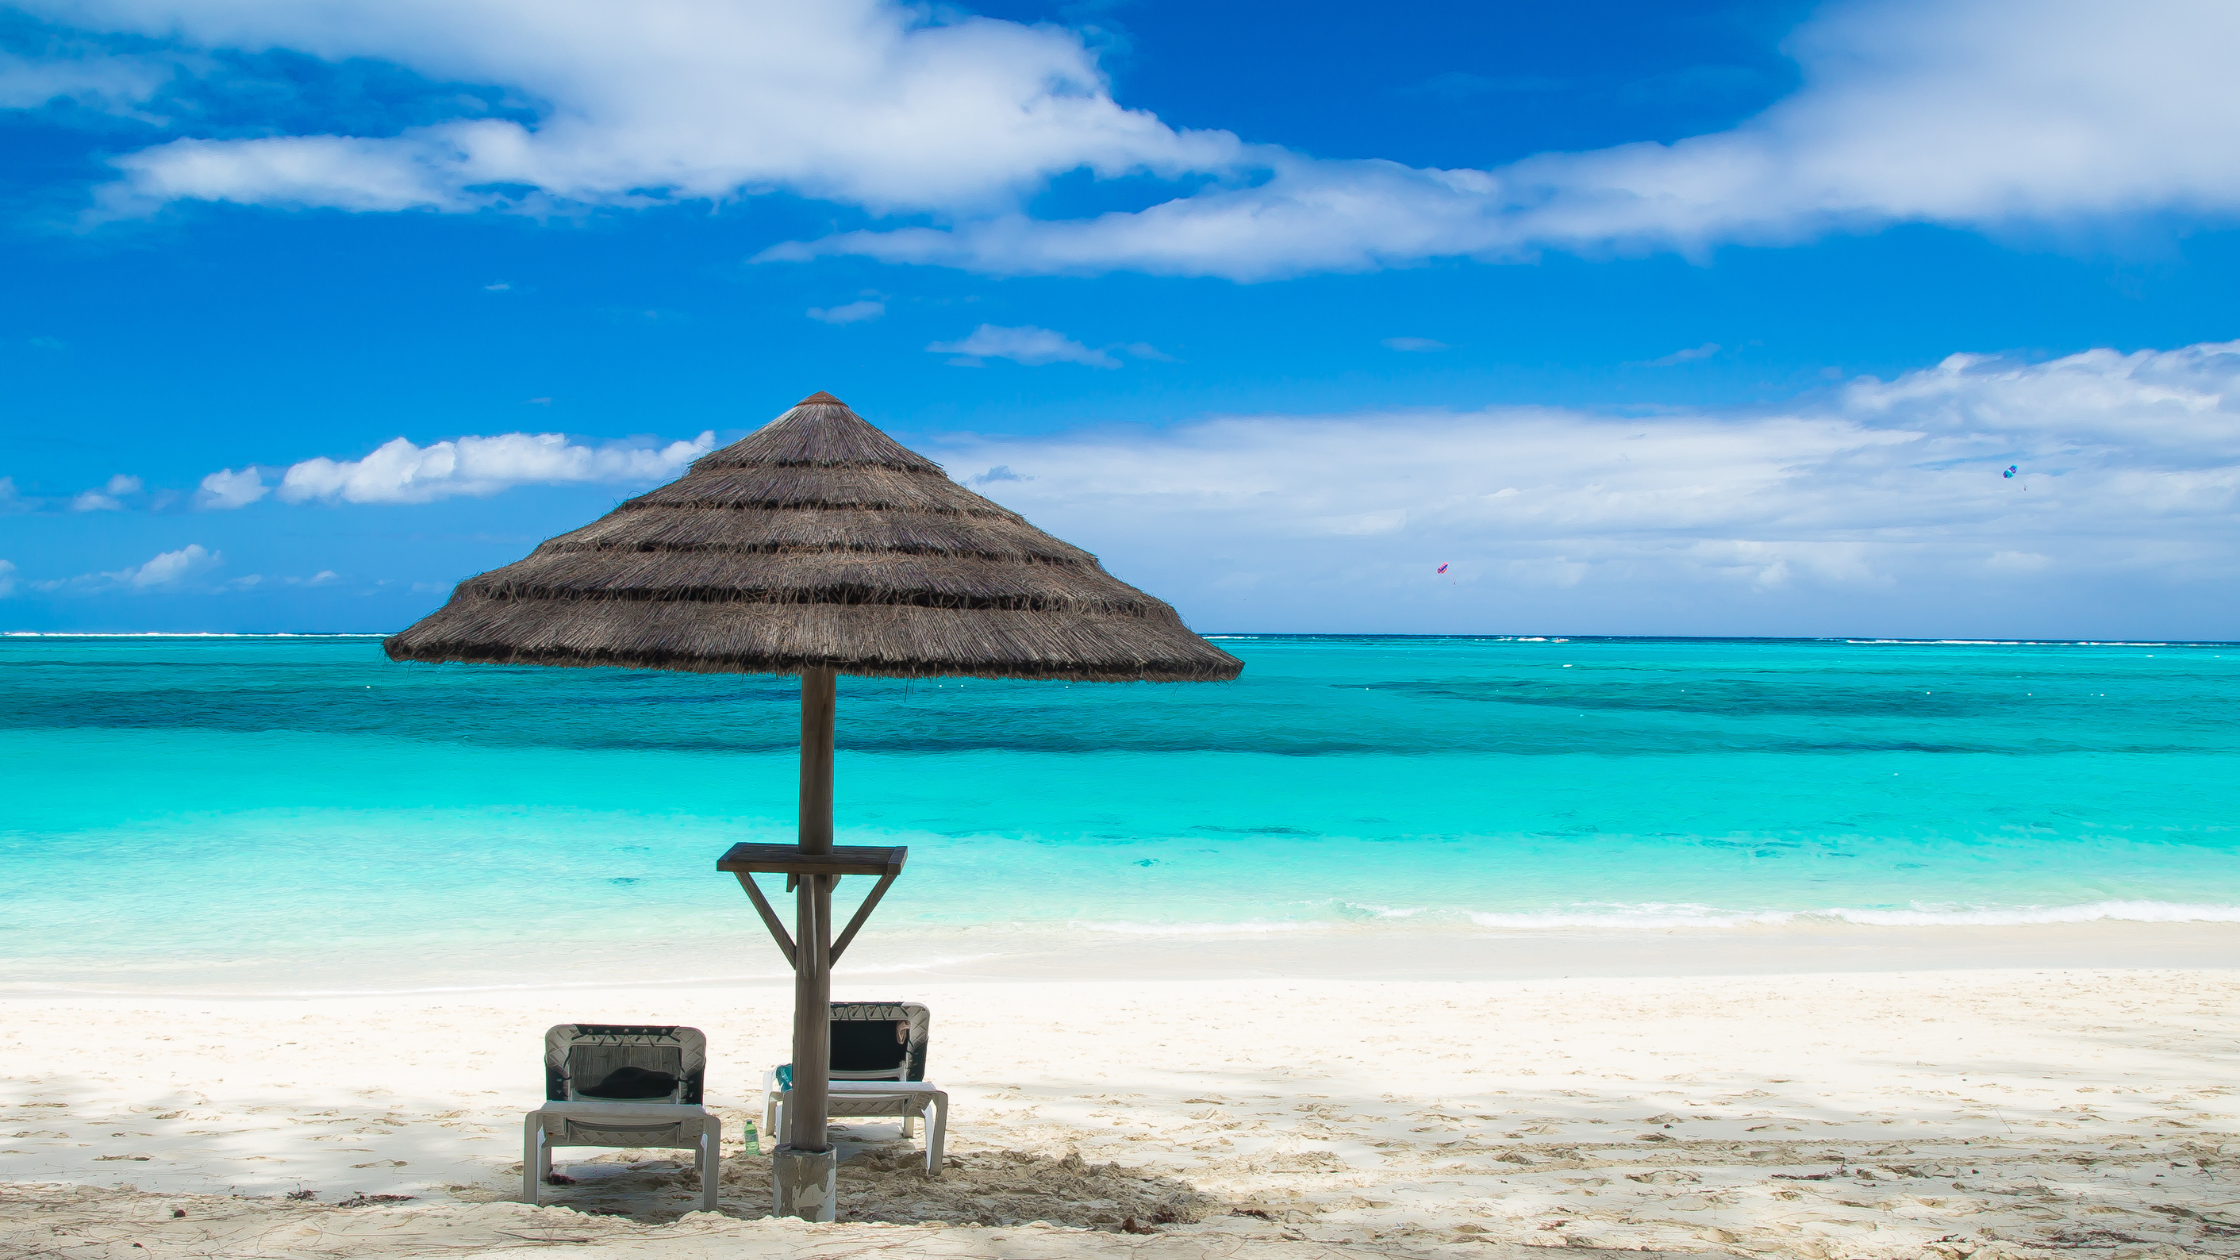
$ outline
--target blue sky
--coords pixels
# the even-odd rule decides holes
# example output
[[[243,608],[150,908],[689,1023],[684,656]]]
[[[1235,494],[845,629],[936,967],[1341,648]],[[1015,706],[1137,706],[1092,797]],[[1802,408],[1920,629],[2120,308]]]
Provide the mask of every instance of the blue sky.
[[[2231,296],[2240,277],[2240,17],[2226,4],[1983,3],[1107,4],[908,9],[861,0],[808,4],[458,0],[312,5],[265,0],[61,0],[0,8],[0,237],[10,298],[0,315],[0,629],[389,630],[430,609],[459,578],[511,560],[822,388],[1178,608],[1201,630],[2239,638],[2240,346]]]

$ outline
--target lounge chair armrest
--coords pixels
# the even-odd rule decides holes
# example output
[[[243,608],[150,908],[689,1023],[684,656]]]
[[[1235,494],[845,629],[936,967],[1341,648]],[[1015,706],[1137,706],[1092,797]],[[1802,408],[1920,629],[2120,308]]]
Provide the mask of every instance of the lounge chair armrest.
[[[704,1104],[601,1102],[548,1102],[531,1113],[582,1118],[628,1118],[642,1121],[702,1117],[712,1114]]]

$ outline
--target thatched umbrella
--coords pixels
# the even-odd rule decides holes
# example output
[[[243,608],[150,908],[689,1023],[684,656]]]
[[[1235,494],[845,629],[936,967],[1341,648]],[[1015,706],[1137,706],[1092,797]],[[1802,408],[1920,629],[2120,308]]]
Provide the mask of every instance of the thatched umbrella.
[[[939,466],[896,442],[821,391],[746,438],[700,459],[680,480],[626,502],[588,526],[545,542],[523,560],[463,581],[444,607],[384,642],[391,659],[800,675],[802,700],[800,813],[797,846],[735,846],[718,866],[735,873],[796,969],[793,1101],[774,1166],[780,1213],[831,1220],[832,1149],[826,1139],[830,966],[900,869],[903,849],[833,848],[831,806],[836,674],[1113,681],[1205,681],[1234,679],[1243,663],[1192,633],[1170,606],[1110,576],[1094,558],[946,478]],[[843,874],[879,874],[880,882],[836,942],[829,917],[832,887]],[[786,873],[796,896],[796,930],[790,939],[751,878],[755,872]]]

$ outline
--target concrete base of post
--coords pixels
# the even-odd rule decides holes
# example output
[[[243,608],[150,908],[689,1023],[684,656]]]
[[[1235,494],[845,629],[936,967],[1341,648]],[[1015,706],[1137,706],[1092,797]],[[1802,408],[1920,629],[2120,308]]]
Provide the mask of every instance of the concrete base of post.
[[[774,1215],[814,1222],[833,1222],[836,1218],[836,1191],[837,1149],[818,1152],[801,1151],[781,1144],[771,1153],[775,1200]]]

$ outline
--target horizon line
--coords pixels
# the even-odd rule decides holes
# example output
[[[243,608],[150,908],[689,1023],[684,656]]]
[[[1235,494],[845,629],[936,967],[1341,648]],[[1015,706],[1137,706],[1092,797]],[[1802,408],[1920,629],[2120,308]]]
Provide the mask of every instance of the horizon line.
[[[2240,640],[2191,639],[2149,640],[2062,638],[1865,635],[1761,635],[1739,634],[1654,635],[1614,634],[1524,634],[1508,632],[1304,632],[1214,631],[1199,633],[1201,638],[1226,641],[1272,639],[1375,639],[1462,640],[1535,643],[1604,642],[1646,642],[1837,643],[1862,646],[1897,645],[1991,646],[2240,647]],[[58,631],[0,630],[0,639],[48,638],[77,639],[382,639],[398,632],[335,631],[325,632],[277,631],[233,632],[203,631]]]

